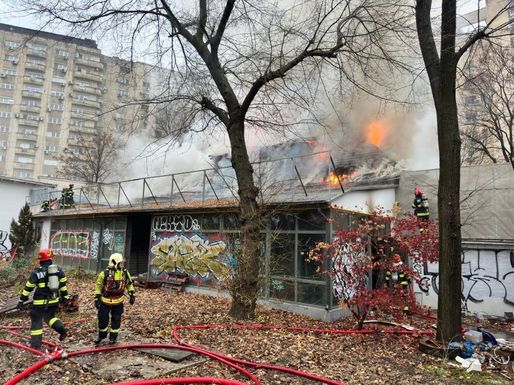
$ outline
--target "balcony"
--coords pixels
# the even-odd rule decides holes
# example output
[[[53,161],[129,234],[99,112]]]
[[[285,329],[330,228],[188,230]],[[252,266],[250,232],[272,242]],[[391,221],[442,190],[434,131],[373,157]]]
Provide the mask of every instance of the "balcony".
[[[82,105],[90,107],[98,108],[100,107],[100,103],[96,101],[91,100],[87,100],[75,98],[73,98],[72,102],[73,104]]]
[[[104,66],[102,62],[98,61],[90,60],[82,58],[75,58],[75,63],[81,65],[99,69],[103,70]]]
[[[22,132],[18,132],[17,135],[18,138],[28,140],[36,141],[37,139],[37,133],[31,134],[26,133]]]
[[[19,162],[15,160],[15,164],[17,169],[30,170],[32,171],[34,168],[34,163],[25,163]]]
[[[36,106],[26,105],[22,104],[20,107],[20,111],[38,113],[39,115],[41,108],[40,106]]]
[[[84,86],[76,85],[76,83],[73,87],[73,90],[76,91],[90,94],[97,95],[101,95],[102,93],[100,88],[97,88]]]
[[[103,74],[96,74],[88,72],[82,71],[74,71],[74,78],[79,78],[94,81],[100,83],[104,82],[103,81]]]
[[[31,148],[26,148],[16,147],[15,149],[16,153],[27,155],[29,155],[34,156],[36,153],[36,149],[35,147]]]
[[[38,127],[40,122],[39,120],[30,120],[24,119],[20,117],[19,118],[20,124],[26,125],[27,126]]]
[[[25,76],[24,79],[24,83],[27,83],[39,85],[43,85],[44,81],[44,79],[42,76],[41,78],[37,77],[29,76]]]
[[[44,50],[40,50],[32,48],[28,48],[27,51],[27,55],[36,56],[36,57],[45,58],[47,57],[47,52]]]
[[[22,91],[22,96],[27,97],[36,98],[40,98],[42,97],[42,93],[41,92],[37,92],[25,90]]]
[[[42,63],[36,63],[28,61],[26,61],[25,66],[26,69],[34,69],[42,71],[45,71],[46,69],[46,65]]]

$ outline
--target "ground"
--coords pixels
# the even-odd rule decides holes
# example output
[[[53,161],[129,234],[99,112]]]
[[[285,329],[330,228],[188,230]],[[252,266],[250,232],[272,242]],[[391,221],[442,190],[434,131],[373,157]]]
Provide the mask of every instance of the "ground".
[[[491,371],[468,374],[463,370],[449,365],[447,361],[423,354],[418,349],[418,340],[427,336],[376,333],[371,335],[341,335],[318,332],[301,332],[284,329],[253,329],[218,327],[220,328],[180,329],[180,337],[184,342],[226,355],[251,361],[288,367],[331,379],[337,383],[350,385],[367,384],[393,384],[397,385],[420,384],[511,384],[505,375],[513,376],[512,372],[495,373]],[[52,385],[69,384],[95,385],[152,378],[203,376],[232,379],[251,384],[250,380],[231,369],[204,356],[195,355],[178,364],[134,350],[120,350],[85,355],[56,361],[43,367],[19,383],[24,384]],[[173,329],[175,325],[236,325],[235,321],[227,315],[230,303],[228,299],[220,297],[213,298],[189,293],[168,292],[158,289],[138,289],[136,305],[130,306],[127,301],[118,345],[141,343],[175,344]],[[80,293],[80,311],[75,313],[61,313],[60,318],[69,325],[70,336],[62,345],[66,353],[93,347],[92,340],[96,332],[96,312],[93,301],[94,277],[69,276],[69,292]],[[355,327],[350,319],[328,324],[290,313],[258,307],[257,320],[239,325],[252,324],[323,329],[346,329]],[[40,359],[31,353],[19,349],[0,346],[0,382],[4,383]],[[266,369],[250,369],[263,385],[288,384],[308,385],[321,383],[313,380]],[[0,326],[29,326],[29,313],[16,311],[0,318]],[[57,344],[57,335],[45,328],[44,339]],[[430,329],[430,321],[414,319],[412,323],[421,328]],[[1,329],[1,339],[20,342],[21,340]],[[14,291],[13,287],[0,290],[0,296],[13,295]],[[27,336],[28,330],[20,330]],[[384,326],[374,326],[383,330]]]

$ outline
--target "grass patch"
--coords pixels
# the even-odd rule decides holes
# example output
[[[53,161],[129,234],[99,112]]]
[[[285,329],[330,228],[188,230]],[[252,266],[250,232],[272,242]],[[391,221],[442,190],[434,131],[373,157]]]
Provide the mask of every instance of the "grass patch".
[[[466,372],[466,370],[449,366],[444,362],[439,365],[423,365],[422,369],[427,372],[438,377],[451,378],[465,382],[466,384],[487,385],[503,385],[512,384],[509,380],[497,374],[488,371],[482,372]]]

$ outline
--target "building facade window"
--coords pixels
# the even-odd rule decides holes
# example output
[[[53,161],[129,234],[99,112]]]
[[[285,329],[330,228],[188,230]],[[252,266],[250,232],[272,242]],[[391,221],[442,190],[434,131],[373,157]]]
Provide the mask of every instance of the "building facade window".
[[[14,169],[14,176],[20,178],[32,178],[32,172],[28,170],[26,170]]]
[[[15,87],[15,85],[11,83],[0,83],[0,89],[14,89]]]
[[[21,45],[21,43],[20,42],[12,41],[5,41],[5,46],[11,49],[15,49],[20,47]]]
[[[9,111],[0,111],[0,118],[10,118],[12,115],[13,114]]]
[[[14,99],[12,98],[4,97],[0,97],[0,104],[14,104]]]
[[[32,157],[22,156],[18,156],[17,155],[16,160],[18,163],[30,164],[34,162],[34,158]]]
[[[60,135],[60,133],[56,131],[47,131],[46,136],[52,138],[58,138]]]

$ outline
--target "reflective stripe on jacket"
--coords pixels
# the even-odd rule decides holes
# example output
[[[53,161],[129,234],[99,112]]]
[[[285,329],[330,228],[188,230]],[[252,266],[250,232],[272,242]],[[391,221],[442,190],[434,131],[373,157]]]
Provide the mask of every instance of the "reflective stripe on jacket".
[[[124,292],[135,293],[135,289],[129,272],[125,269],[109,269],[99,273],[96,281],[95,292],[95,296],[100,296],[101,302],[109,306],[113,306],[121,304],[124,302]],[[108,275],[112,275],[113,278],[117,285],[123,285],[124,287],[123,292],[110,293],[107,287]]]

